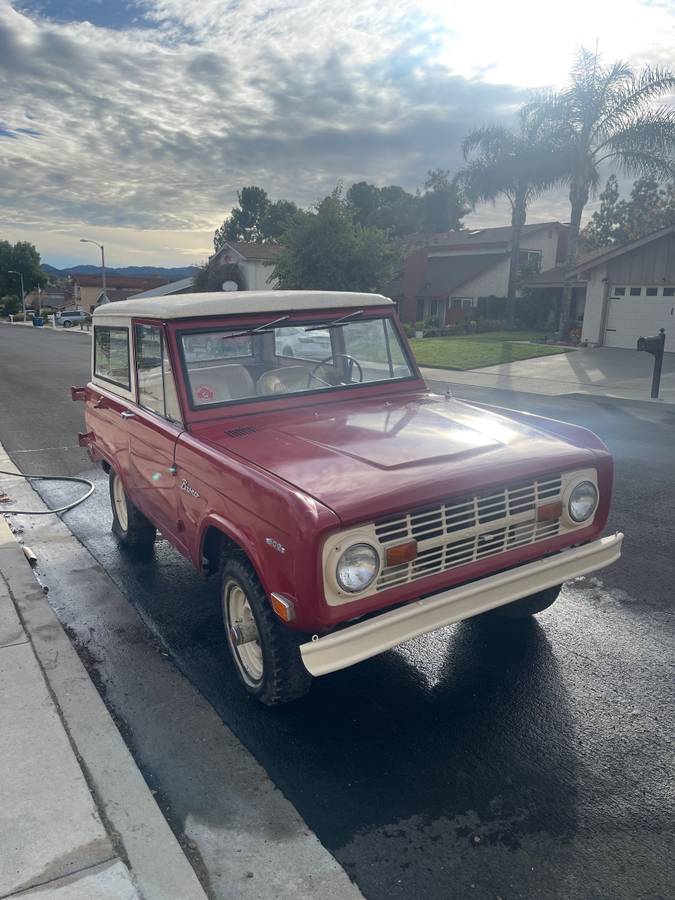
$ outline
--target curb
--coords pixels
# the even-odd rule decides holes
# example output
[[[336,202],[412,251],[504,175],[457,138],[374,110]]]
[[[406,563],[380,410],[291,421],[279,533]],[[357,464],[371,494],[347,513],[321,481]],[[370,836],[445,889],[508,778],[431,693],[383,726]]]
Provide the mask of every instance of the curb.
[[[206,900],[206,895],[174,835],[161,812],[89,676],[49,604],[5,518],[0,515],[0,541],[3,545],[3,575],[82,770],[103,820],[118,843],[142,896],[147,900]]]

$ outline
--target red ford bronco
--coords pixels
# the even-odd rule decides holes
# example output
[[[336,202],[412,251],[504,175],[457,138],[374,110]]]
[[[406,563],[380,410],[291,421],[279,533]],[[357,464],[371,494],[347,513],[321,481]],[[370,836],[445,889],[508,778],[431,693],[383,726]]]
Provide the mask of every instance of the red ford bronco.
[[[109,474],[114,533],[131,546],[153,545],[158,530],[205,576],[218,574],[227,644],[243,687],[266,705],[301,697],[309,688],[312,676],[333,672],[378,654],[412,637],[488,611],[517,618],[542,611],[556,600],[562,581],[602,568],[619,558],[622,534],[600,537],[607,519],[612,483],[612,458],[593,433],[568,424],[428,392],[389,299],[369,294],[271,291],[188,295],[124,301],[100,307],[93,315],[93,374],[87,388],[73,388],[73,398],[86,400],[86,431],[79,440]]]

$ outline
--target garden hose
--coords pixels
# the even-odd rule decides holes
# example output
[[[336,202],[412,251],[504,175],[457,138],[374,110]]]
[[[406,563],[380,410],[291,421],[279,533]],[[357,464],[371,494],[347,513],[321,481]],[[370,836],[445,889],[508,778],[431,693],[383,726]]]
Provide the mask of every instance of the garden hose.
[[[59,508],[43,510],[24,510],[13,508],[6,508],[0,505],[0,513],[16,515],[45,515],[62,513],[72,509],[87,500],[93,493],[95,489],[95,485],[87,479],[79,477],[69,476],[50,476],[26,474],[19,472],[0,470],[0,475],[5,475],[23,478],[29,480],[62,481],[82,483],[88,486],[87,492],[81,497]]]

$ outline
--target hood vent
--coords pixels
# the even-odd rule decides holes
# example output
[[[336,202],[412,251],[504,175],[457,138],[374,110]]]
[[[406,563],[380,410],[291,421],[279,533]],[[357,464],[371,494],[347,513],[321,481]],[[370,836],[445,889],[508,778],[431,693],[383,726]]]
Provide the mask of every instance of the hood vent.
[[[231,437],[239,437],[255,433],[258,430],[253,427],[249,426],[242,426],[242,427],[225,430],[225,434]]]

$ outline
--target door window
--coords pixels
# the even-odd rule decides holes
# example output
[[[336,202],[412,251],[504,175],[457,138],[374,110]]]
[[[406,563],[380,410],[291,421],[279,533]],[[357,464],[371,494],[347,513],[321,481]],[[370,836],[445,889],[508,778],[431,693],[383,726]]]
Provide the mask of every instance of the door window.
[[[136,361],[139,405],[156,413],[169,420],[180,423],[181,418],[175,383],[169,358],[166,350],[164,334],[161,326],[135,325],[136,343]]]
[[[129,332],[126,327],[94,326],[94,376],[124,388],[130,390]]]

